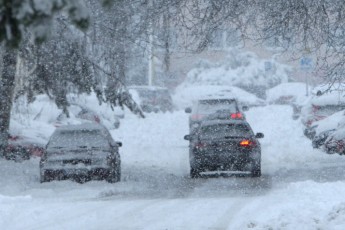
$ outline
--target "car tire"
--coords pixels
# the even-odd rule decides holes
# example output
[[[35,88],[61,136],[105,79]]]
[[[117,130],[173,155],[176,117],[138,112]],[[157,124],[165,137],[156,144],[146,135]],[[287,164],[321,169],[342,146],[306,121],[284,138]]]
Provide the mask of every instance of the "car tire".
[[[201,176],[200,172],[202,171],[199,169],[198,169],[191,167],[190,172],[190,177],[193,178],[200,178]]]
[[[106,179],[107,182],[110,183],[115,183],[120,181],[121,179],[121,168],[120,164],[116,165],[117,164],[113,164],[116,166],[110,170],[108,175]]]
[[[40,179],[40,183],[50,182],[52,179],[52,178],[48,176],[46,172],[44,171],[42,175],[41,173]]]
[[[262,175],[261,170],[261,166],[256,166],[251,172],[251,176],[254,177],[261,177],[261,173]]]
[[[90,177],[85,175],[76,175],[75,180],[77,183],[83,184],[87,182],[88,181],[90,181]]]

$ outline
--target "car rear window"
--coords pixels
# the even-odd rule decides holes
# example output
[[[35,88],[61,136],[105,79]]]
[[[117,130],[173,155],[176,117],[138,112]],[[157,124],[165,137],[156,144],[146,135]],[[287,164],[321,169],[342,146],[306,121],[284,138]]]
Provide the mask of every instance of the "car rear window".
[[[73,148],[88,147],[86,148],[95,147],[104,147],[109,146],[109,144],[105,137],[102,134],[100,130],[63,130],[65,131],[60,131],[52,135],[52,137],[49,142],[48,144],[48,148]]]
[[[253,135],[253,133],[250,127],[246,124],[216,124],[214,125],[202,126],[199,132],[200,132],[200,138],[205,139],[215,138],[224,137],[239,137]]]
[[[237,112],[237,106],[236,101],[232,100],[205,100],[203,101],[199,101],[198,108],[198,113],[207,114],[213,113],[219,110],[226,110],[230,112],[230,113],[234,113]]]

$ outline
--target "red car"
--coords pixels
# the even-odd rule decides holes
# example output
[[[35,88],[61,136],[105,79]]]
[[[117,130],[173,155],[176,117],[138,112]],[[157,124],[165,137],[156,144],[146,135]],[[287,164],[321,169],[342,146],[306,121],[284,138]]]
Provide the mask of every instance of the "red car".
[[[26,136],[18,135],[9,135],[7,150],[6,149],[5,158],[8,160],[12,160],[19,161],[26,160],[30,159],[32,156],[40,157],[43,155],[44,151],[44,144],[32,138]]]

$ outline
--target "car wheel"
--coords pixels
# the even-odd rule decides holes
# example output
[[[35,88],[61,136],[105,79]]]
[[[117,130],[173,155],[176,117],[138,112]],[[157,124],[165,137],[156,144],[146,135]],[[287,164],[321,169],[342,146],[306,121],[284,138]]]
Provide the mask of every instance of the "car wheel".
[[[120,181],[121,179],[121,169],[120,165],[118,165],[114,164],[114,167],[110,170],[108,175],[106,179],[107,182],[110,183],[115,183]]]
[[[42,175],[41,173],[40,179],[40,183],[50,182],[52,179],[50,175],[49,176],[45,170]]]
[[[261,175],[261,166],[256,166],[251,172],[251,176],[254,177],[260,177]]]
[[[190,170],[190,177],[193,178],[200,178],[201,176],[200,172],[202,171],[200,169],[192,168]]]
[[[120,127],[120,122],[115,122],[114,124],[114,128],[117,129]]]
[[[82,184],[90,180],[90,177],[88,176],[82,175],[78,175],[75,177],[75,181],[78,183]]]

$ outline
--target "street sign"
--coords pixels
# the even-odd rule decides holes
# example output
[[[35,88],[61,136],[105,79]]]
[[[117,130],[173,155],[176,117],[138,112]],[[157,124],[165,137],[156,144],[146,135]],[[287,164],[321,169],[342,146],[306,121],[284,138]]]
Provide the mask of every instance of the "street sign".
[[[311,71],[313,68],[313,59],[309,57],[302,57],[300,60],[300,69],[306,71]]]
[[[272,63],[269,61],[265,61],[264,63],[265,71],[268,72],[272,70]]]

